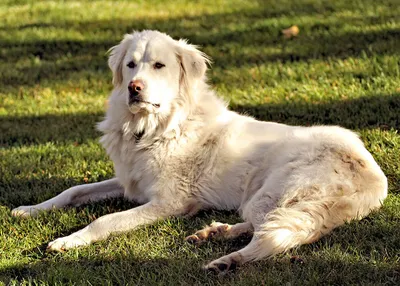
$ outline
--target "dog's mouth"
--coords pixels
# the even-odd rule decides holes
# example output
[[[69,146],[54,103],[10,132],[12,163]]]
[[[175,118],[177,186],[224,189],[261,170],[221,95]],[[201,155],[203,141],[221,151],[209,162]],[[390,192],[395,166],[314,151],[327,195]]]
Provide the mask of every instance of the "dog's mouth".
[[[129,100],[129,105],[137,104],[142,103],[149,104],[147,105],[152,105],[153,107],[160,108],[160,104],[156,103],[154,103],[147,101],[143,100],[140,98],[134,98]]]

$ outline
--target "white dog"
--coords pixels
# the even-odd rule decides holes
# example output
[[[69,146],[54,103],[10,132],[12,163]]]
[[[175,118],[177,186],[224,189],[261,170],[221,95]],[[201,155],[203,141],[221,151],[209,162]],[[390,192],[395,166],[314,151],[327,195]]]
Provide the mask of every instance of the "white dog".
[[[269,122],[261,122],[228,110],[225,102],[218,98],[206,83],[205,73],[209,59],[194,46],[183,40],[176,41],[166,35],[156,31],[143,31],[126,35],[121,43],[111,49],[109,65],[113,73],[114,88],[110,97],[106,118],[97,127],[104,133],[101,142],[114,163],[116,178],[98,183],[76,186],[41,204],[13,209],[13,215],[34,216],[38,211],[95,201],[109,197],[124,196],[143,205],[130,210],[103,216],[81,230],[49,243],[48,249],[58,251],[69,249],[106,239],[110,234],[128,231],[164,218],[194,213],[205,208],[238,210],[244,222],[233,225],[214,223],[188,237],[189,241],[200,242],[212,236],[232,238],[246,232],[254,233],[251,242],[241,250],[222,257],[206,265],[207,269],[224,271],[249,261],[265,258],[299,245],[315,241],[346,221],[363,218],[372,210],[380,207],[387,194],[387,180],[380,168],[355,134],[339,127],[316,126],[312,127],[297,127]]]

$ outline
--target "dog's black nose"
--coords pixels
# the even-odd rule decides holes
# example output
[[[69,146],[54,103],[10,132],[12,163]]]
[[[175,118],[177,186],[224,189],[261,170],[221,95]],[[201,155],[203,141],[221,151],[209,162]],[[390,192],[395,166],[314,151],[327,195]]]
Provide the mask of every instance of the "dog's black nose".
[[[140,80],[133,80],[135,81],[131,81],[128,86],[128,90],[129,90],[131,94],[138,95],[140,91],[142,91],[143,90],[145,86],[143,82]]]

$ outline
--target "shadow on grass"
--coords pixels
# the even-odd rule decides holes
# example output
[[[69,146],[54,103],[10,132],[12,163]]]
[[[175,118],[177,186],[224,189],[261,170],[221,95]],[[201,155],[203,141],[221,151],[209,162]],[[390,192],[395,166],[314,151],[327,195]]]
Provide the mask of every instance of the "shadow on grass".
[[[311,285],[324,284],[332,285],[355,284],[386,284],[395,285],[400,283],[400,270],[395,261],[395,257],[396,249],[391,249],[388,254],[381,240],[377,245],[359,242],[375,234],[382,225],[378,222],[374,224],[365,224],[358,228],[344,227],[342,233],[335,237],[329,236],[311,245],[303,246],[295,250],[290,250],[288,255],[279,255],[275,258],[244,265],[235,272],[224,276],[217,276],[200,269],[208,261],[215,259],[224,254],[235,251],[243,247],[248,243],[248,239],[239,239],[227,241],[214,241],[199,247],[189,245],[179,238],[174,238],[174,246],[166,251],[165,246],[160,246],[168,253],[168,257],[149,257],[128,249],[122,252],[111,255],[96,250],[97,256],[85,257],[85,249],[81,250],[82,254],[75,258],[62,254],[49,254],[42,251],[29,250],[25,253],[36,260],[28,265],[21,265],[8,267],[0,271],[0,280],[6,283],[13,279],[20,281],[28,279],[35,279],[53,284],[62,283],[74,283],[96,285],[106,282],[115,285],[125,285],[129,283],[137,285],[156,285],[161,284],[176,285],[177,281],[183,285],[219,285],[223,284],[248,285],[281,285],[289,282],[293,284]],[[400,235],[397,225],[393,224],[385,228],[385,235],[394,239]],[[300,264],[290,262],[290,257],[293,253],[305,262]],[[325,245],[330,241],[335,240],[329,248]],[[345,240],[349,237],[353,237],[354,241]],[[105,245],[99,244],[95,247],[101,248]]]
[[[7,181],[0,177],[0,205],[9,207],[11,209],[23,205],[30,205],[39,203],[52,197],[56,194],[68,188],[78,184],[82,184],[82,182],[78,182],[74,179],[50,177],[52,178],[30,179],[23,180],[17,179]]]
[[[339,101],[317,103],[289,102],[281,104],[269,104],[253,106],[232,106],[233,110],[253,116],[260,120],[267,121],[272,121],[295,125],[312,125],[319,124],[338,125],[353,129],[364,129],[375,128],[400,130],[400,118],[397,113],[400,108],[400,92],[388,95],[382,94],[371,96],[366,96],[355,99]],[[102,119],[102,113],[89,114],[47,115],[40,116],[10,117],[0,117],[0,147],[40,144],[48,142],[76,142],[80,144],[98,138],[101,134],[95,130],[95,124]]]
[[[105,54],[108,49],[116,44],[121,40],[124,33],[129,33],[133,30],[152,29],[157,29],[170,34],[175,37],[189,38],[192,43],[202,45],[205,51],[213,47],[211,56],[218,67],[229,68],[279,61],[283,62],[304,61],[315,59],[358,57],[363,51],[368,55],[399,54],[397,40],[400,36],[400,30],[388,28],[376,31],[340,33],[336,31],[346,22],[361,21],[357,17],[346,19],[338,18],[336,22],[329,24],[322,24],[316,19],[314,24],[305,24],[299,37],[291,41],[283,40],[280,30],[286,27],[262,21],[272,17],[281,17],[292,14],[293,7],[274,7],[275,10],[268,8],[257,10],[249,10],[231,13],[172,18],[167,20],[148,19],[144,21],[133,19],[116,19],[78,23],[67,22],[62,24],[54,23],[51,27],[43,23],[30,24],[21,28],[45,28],[56,27],[86,32],[91,31],[99,33],[99,37],[92,37],[81,41],[60,39],[54,41],[34,40],[21,43],[10,41],[0,43],[0,58],[5,66],[3,75],[0,79],[0,90],[25,86],[32,86],[46,82],[68,81],[71,77],[78,76],[82,70],[95,73],[108,73]],[[303,15],[314,15],[334,8],[327,4],[326,8],[303,5],[301,10],[296,11],[296,16]],[[373,22],[384,23],[392,20],[392,16],[384,17],[367,16],[362,19],[366,23]],[[40,60],[41,64],[32,64],[21,67],[15,67],[15,62],[23,58]],[[228,27],[239,22],[242,25],[233,31],[226,28],[215,29],[215,27]],[[111,34],[111,37],[101,37],[101,33]],[[274,48],[274,53],[265,49]],[[261,22],[256,26],[252,23]]]
[[[74,283],[94,285],[109,283],[115,285],[125,285],[129,283],[144,285],[153,285],[160,284],[175,285],[177,281],[186,285],[212,285],[216,284],[255,285],[272,284],[281,285],[288,282],[295,284],[330,284],[391,284],[395,285],[400,282],[400,270],[396,261],[400,239],[399,219],[393,207],[384,206],[379,212],[375,212],[360,222],[352,222],[336,229],[332,233],[313,244],[290,250],[288,255],[279,255],[275,258],[244,265],[235,272],[221,277],[201,270],[202,266],[209,261],[242,248],[249,243],[251,237],[242,237],[232,240],[219,240],[210,242],[198,247],[186,243],[182,238],[213,220],[233,223],[239,219],[234,212],[204,211],[192,218],[174,219],[172,223],[176,231],[161,244],[157,244],[157,236],[168,236],[162,222],[147,227],[145,243],[152,244],[148,254],[138,252],[130,246],[112,247],[118,242],[118,238],[110,238],[111,242],[96,243],[90,253],[94,251],[96,255],[90,254],[82,247],[75,256],[61,253],[45,253],[46,243],[23,251],[23,255],[31,258],[30,264],[22,264],[5,267],[0,270],[0,281],[7,284],[11,279],[21,282],[28,279],[46,282],[52,285],[60,283]],[[38,218],[54,225],[59,231],[56,236],[67,235],[84,226],[95,218],[110,213],[124,210],[137,206],[122,199],[111,199],[101,203],[85,205],[77,208],[76,213],[81,225],[74,228],[66,228],[55,216]],[[304,263],[292,263],[289,258],[293,255],[300,257]],[[155,251],[162,251],[159,256],[151,255],[153,246]],[[106,251],[108,243],[112,244],[110,250]],[[39,225],[35,225],[30,231],[34,231]]]
[[[242,237],[232,240],[213,241],[198,247],[187,244],[182,238],[214,220],[231,223],[236,223],[240,219],[235,212],[217,211],[204,211],[191,218],[171,219],[166,229],[163,221],[150,226],[143,236],[144,242],[151,245],[148,253],[139,253],[130,246],[114,246],[119,243],[117,236],[108,241],[95,244],[95,249],[88,252],[83,247],[74,255],[59,253],[45,253],[46,243],[24,250],[22,255],[30,258],[31,263],[3,267],[0,271],[0,281],[7,283],[12,279],[21,282],[28,279],[46,282],[52,285],[62,283],[73,283],[95,285],[107,283],[114,285],[125,285],[129,283],[140,285],[155,285],[160,284],[175,285],[177,281],[186,285],[230,284],[243,285],[283,284],[289,282],[293,284],[350,284],[378,284],[385,283],[395,285],[400,282],[400,270],[395,261],[400,245],[400,233],[398,212],[393,205],[385,205],[379,212],[375,212],[360,222],[352,222],[336,229],[329,235],[315,243],[291,250],[288,255],[279,255],[275,258],[242,266],[239,270],[223,277],[213,275],[200,270],[204,264],[223,255],[240,249],[249,243],[249,237]],[[67,235],[85,226],[95,219],[106,214],[125,210],[138,206],[121,198],[83,205],[72,212],[68,209],[56,211],[54,215],[43,215],[36,219],[57,230],[54,238]],[[54,179],[31,181],[20,181],[19,185],[39,190],[42,194],[55,188],[63,189],[80,183],[74,180]],[[12,220],[5,219],[5,223],[14,223],[10,229],[22,228],[31,232],[40,231],[41,223],[32,225],[28,228]],[[60,220],[60,215],[65,212],[70,216],[75,216],[79,223],[72,228]],[[9,197],[6,205],[23,203],[27,198],[20,198],[17,192],[14,197]],[[305,263],[299,264],[290,262],[290,255],[299,256]],[[169,239],[167,231],[173,227],[174,231]],[[159,256],[154,256],[153,250],[162,252]],[[163,238],[161,244],[156,243],[161,235]],[[38,202],[36,197],[27,202]],[[0,198],[4,199],[4,194],[0,194]],[[50,198],[53,194],[44,194]],[[5,231],[13,232],[6,227]]]
[[[267,121],[273,121],[293,125],[304,125],[306,126],[319,124],[332,125],[339,125],[351,129],[365,129],[380,128],[385,130],[392,128],[398,130],[400,129],[400,118],[398,114],[400,107],[400,93],[394,93],[392,94],[381,94],[370,96],[364,96],[359,98],[347,100],[317,103],[291,102],[284,104],[244,105],[244,106],[239,105],[231,107],[236,111],[253,116],[260,120]]]
[[[95,129],[95,124],[103,119],[104,113],[85,114],[50,115],[37,116],[7,117],[0,117],[0,147],[15,146],[37,144],[43,144],[47,142],[73,142],[80,144],[98,138],[102,134]]]

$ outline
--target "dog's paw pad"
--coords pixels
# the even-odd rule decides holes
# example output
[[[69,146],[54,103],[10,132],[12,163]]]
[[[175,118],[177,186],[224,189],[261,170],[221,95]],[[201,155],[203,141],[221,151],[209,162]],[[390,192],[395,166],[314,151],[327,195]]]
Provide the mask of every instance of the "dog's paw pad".
[[[192,234],[194,235],[191,235],[185,238],[186,241],[192,244],[197,245],[201,243],[202,241],[201,237],[200,239],[196,234]]]
[[[211,263],[205,266],[204,269],[215,274],[225,273],[229,271],[233,271],[235,270],[237,265],[235,263],[229,264],[228,264],[224,262],[219,262],[221,263]]]
[[[216,230],[212,229],[210,230],[209,230],[208,234],[208,238],[212,238],[219,232]]]
[[[206,240],[210,238],[217,237],[224,237],[229,230],[231,226],[227,224],[223,224],[218,222],[214,222],[209,226],[205,227],[205,228],[198,231],[194,234],[187,237],[186,240],[189,242],[197,244]]]
[[[216,266],[219,270],[220,271],[222,272],[228,270],[228,265],[224,263],[219,263],[221,264],[216,264]]]
[[[210,271],[214,273],[224,273],[230,271],[235,271],[242,260],[242,259],[241,255],[237,252],[236,252],[229,254],[211,262],[205,266],[204,267],[205,270]]]

